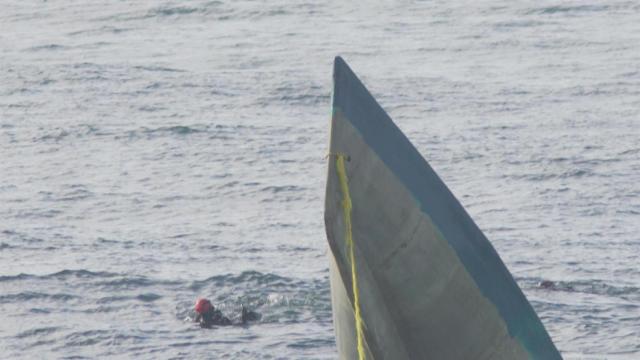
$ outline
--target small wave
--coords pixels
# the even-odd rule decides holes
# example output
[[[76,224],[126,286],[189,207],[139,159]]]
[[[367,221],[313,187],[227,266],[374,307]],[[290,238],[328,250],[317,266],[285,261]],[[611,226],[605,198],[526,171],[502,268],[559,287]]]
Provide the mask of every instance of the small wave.
[[[285,185],[281,186],[270,186],[262,188],[261,191],[266,192],[276,193],[285,192],[296,192],[303,191],[304,189],[300,187],[293,185]]]
[[[77,139],[92,135],[96,136],[105,135],[109,133],[101,132],[96,126],[87,124],[85,125],[80,125],[67,128],[63,128],[43,129],[47,132],[43,135],[36,136],[31,139],[34,142],[38,143],[42,142],[47,143],[58,143],[64,140],[71,139]]]
[[[615,286],[601,280],[588,280],[566,281],[553,281],[545,279],[522,279],[522,284],[528,284],[529,287],[534,287],[554,291],[560,291],[581,293],[617,297],[629,300],[635,299],[634,301],[640,300],[640,288],[633,286]]]
[[[146,294],[141,294],[137,296],[136,297],[137,300],[144,302],[153,302],[161,298],[162,298],[162,296],[152,293],[144,293]]]
[[[297,282],[291,278],[285,277],[270,273],[263,273],[255,271],[245,271],[238,275],[230,274],[214,276],[200,281],[195,281],[191,283],[190,288],[193,290],[198,290],[208,285],[214,285],[219,288],[226,286],[241,285],[252,285],[256,286],[261,285],[268,285],[272,287],[286,287]]]
[[[275,99],[286,103],[284,104],[299,105],[315,105],[324,103],[328,103],[330,99],[330,95],[326,94],[315,95],[313,94],[302,94],[298,95],[284,95]]]
[[[145,105],[137,108],[139,111],[144,112],[154,112],[166,110],[168,108],[160,106]]]
[[[136,277],[119,277],[116,279],[108,281],[98,283],[97,285],[107,288],[128,289],[134,289],[142,287],[148,287],[153,285],[154,281],[143,276]]]
[[[36,328],[25,331],[22,332],[14,336],[17,338],[26,338],[36,336],[48,335],[61,329],[61,327],[44,327],[40,328]]]
[[[82,269],[78,270],[72,270],[66,269],[44,277],[65,278],[71,277],[82,278],[108,278],[112,277],[117,276],[117,274],[108,272],[94,272],[87,270]]]
[[[0,303],[10,303],[27,301],[34,300],[60,301],[64,302],[76,299],[79,297],[70,294],[60,293],[51,294],[39,292],[32,292],[28,291],[15,294],[0,295]]]
[[[640,148],[635,148],[637,149],[630,149],[622,152],[617,155],[623,156],[628,155],[634,155],[640,153]]]
[[[270,223],[269,223],[259,227],[260,228],[269,229],[274,228],[278,229],[289,228],[294,228],[299,226],[299,223],[292,223],[276,222],[272,222]],[[295,247],[291,248],[291,251],[306,249],[308,249],[309,248],[298,247]],[[279,249],[283,247],[284,246],[278,246]]]
[[[210,132],[212,129],[218,129],[218,127],[213,127],[206,125],[176,125],[172,126],[165,126],[154,128],[149,128],[145,127],[135,130],[130,130],[118,135],[114,137],[117,140],[125,140],[130,141],[140,139],[150,139],[159,138],[165,136],[187,136],[197,134]],[[161,108],[149,107],[145,107],[144,111],[152,111],[161,110]],[[213,130],[217,132],[219,130]]]
[[[30,236],[24,233],[18,232],[11,230],[5,230],[1,232],[1,234],[11,238],[14,238],[18,242],[22,244],[23,243],[30,243],[28,244],[37,243],[42,243],[44,240],[36,237]]]
[[[110,280],[96,282],[94,285],[108,291],[113,291],[134,290],[147,287],[158,286],[172,286],[181,285],[182,281],[166,280],[157,280],[149,278],[145,276],[116,275]]]
[[[562,173],[551,174],[549,173],[527,174],[507,175],[504,176],[506,177],[518,180],[526,180],[530,181],[535,182],[545,181],[555,179],[563,179],[578,178],[596,176],[592,171],[584,169],[573,169]]]
[[[106,296],[108,297],[103,297],[98,299],[96,302],[98,304],[107,304],[111,303],[127,301],[131,300],[131,296]]]
[[[169,347],[178,348],[191,348],[195,346],[199,346],[217,344],[239,344],[241,341],[233,340],[201,340],[199,341],[184,341],[172,343],[167,344]]]
[[[91,191],[84,189],[76,189],[71,191],[60,194],[47,193],[46,195],[45,201],[60,202],[73,201],[77,201],[86,199],[91,197],[94,195]]]
[[[178,125],[166,127],[153,128],[155,129],[143,128],[142,132],[149,135],[164,134],[183,135],[187,135],[204,132],[206,131],[206,127],[204,128],[199,128],[192,126]]]
[[[155,8],[149,11],[148,14],[149,17],[166,17],[175,16],[186,15],[202,11],[201,9],[190,7],[179,6],[177,7],[163,7]]]
[[[38,82],[38,85],[48,85],[56,82],[57,81],[52,79],[46,78]]]
[[[328,103],[330,100],[330,94],[326,92],[324,87],[316,84],[305,84],[297,82],[287,82],[270,91],[269,95],[257,99],[259,106],[269,106],[275,103],[281,103],[293,105],[315,105],[323,103]]]
[[[292,342],[286,346],[290,348],[302,349],[325,348],[333,346],[335,343],[334,337],[328,337],[321,339],[309,339]]]
[[[225,183],[219,186],[218,188],[220,189],[231,188],[236,186],[240,184],[240,182],[238,181],[232,181]]]
[[[30,313],[39,314],[49,314],[51,311],[49,309],[37,308],[33,308],[29,310]]]
[[[121,243],[121,241],[108,239],[102,237],[98,237],[96,240],[97,243],[104,244],[117,244]]]
[[[87,35],[91,34],[92,35],[105,33],[118,34],[129,31],[133,31],[133,28],[122,28],[111,26],[105,26],[95,29],[82,30],[78,31],[73,31],[66,34],[72,36],[83,35]]]
[[[134,69],[139,70],[151,72],[185,72],[185,70],[160,66],[134,66]]]
[[[19,281],[28,279],[33,278],[37,278],[37,276],[21,273],[22,274],[5,276],[0,276],[0,282],[4,282]]]
[[[610,7],[606,5],[579,5],[575,6],[552,6],[533,9],[528,12],[530,14],[543,14],[547,15],[560,14],[570,14],[590,12],[600,12],[608,10]]]
[[[640,299],[640,288],[632,286],[614,286],[602,281],[575,281],[571,282],[560,282],[560,286],[563,286],[573,290],[573,291],[591,294],[612,296],[617,297],[625,298],[625,299],[633,297],[637,300]]]
[[[281,102],[285,104],[291,105],[302,106],[315,106],[315,105],[328,103],[330,100],[330,95],[326,94],[306,94],[303,93],[299,94],[284,94],[267,97],[262,98],[258,99],[258,105],[263,106],[269,106],[276,102]]]
[[[0,185],[0,192],[3,191],[5,191],[14,190],[18,188],[15,184],[3,184],[5,185]]]
[[[291,14],[284,6],[279,8],[266,10],[249,11],[244,13],[239,17],[243,18],[256,19],[267,18],[271,18]]]
[[[623,209],[621,210],[616,210],[616,214],[631,215],[640,215],[640,210],[627,209]]]
[[[86,270],[63,270],[61,271],[44,275],[35,275],[22,273],[17,275],[7,276],[0,276],[0,282],[23,281],[21,280],[33,279],[46,280],[50,279],[67,280],[70,278],[107,278],[117,276],[117,274],[106,272],[94,272]]]
[[[87,331],[82,331],[74,332],[68,335],[64,338],[65,342],[64,347],[70,347],[85,346],[94,345],[102,341],[109,339],[112,335],[112,331],[108,330],[89,330]]]
[[[56,133],[52,134],[47,134],[37,138],[33,138],[32,141],[35,142],[46,142],[50,141],[59,142],[71,134],[67,131],[65,130],[61,130]]]
[[[547,22],[528,20],[516,20],[512,21],[508,21],[495,23],[494,26],[499,29],[508,29],[517,28],[538,27],[543,26],[548,24]],[[529,94],[525,90],[524,94]]]
[[[67,47],[62,45],[56,44],[48,44],[46,45],[41,45],[28,48],[29,51],[53,51],[66,49]]]

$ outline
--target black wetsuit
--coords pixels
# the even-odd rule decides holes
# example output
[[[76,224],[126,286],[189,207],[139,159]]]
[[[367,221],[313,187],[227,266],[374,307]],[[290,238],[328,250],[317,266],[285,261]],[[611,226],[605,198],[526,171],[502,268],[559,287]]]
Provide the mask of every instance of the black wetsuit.
[[[230,320],[226,317],[222,315],[221,311],[212,308],[207,311],[201,314],[197,314],[195,321],[199,323],[202,328],[210,328],[213,326],[226,326],[232,324]]]
[[[230,319],[222,315],[221,311],[211,307],[209,310],[202,314],[197,314],[195,321],[199,323],[202,328],[210,328],[214,326],[224,326],[233,325]],[[260,319],[261,315],[253,311],[249,311],[243,305],[242,307],[241,324],[245,325],[246,324],[251,321],[256,321]]]

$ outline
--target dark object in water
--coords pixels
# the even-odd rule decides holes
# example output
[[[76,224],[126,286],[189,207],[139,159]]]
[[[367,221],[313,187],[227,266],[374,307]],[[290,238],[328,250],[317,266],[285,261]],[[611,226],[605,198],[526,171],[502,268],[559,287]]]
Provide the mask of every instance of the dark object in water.
[[[554,282],[549,280],[544,280],[540,282],[539,281],[538,287],[545,289],[554,289],[556,286]]]
[[[257,321],[261,318],[260,314],[254,311],[247,310],[243,304],[242,307],[242,314],[241,318],[242,324],[246,324],[246,323],[254,321]]]
[[[197,315],[194,322],[198,322],[202,328],[210,328],[214,326],[226,326],[232,324],[230,320],[226,317],[222,315],[221,311],[215,309],[215,308],[208,299],[201,298],[196,301],[195,308]]]
[[[196,301],[195,310],[197,314],[194,321],[199,323],[202,328],[211,328],[214,326],[225,326],[232,325],[232,321],[223,315],[221,311],[216,309],[215,308],[208,299],[201,298]],[[260,314],[254,311],[247,310],[244,305],[242,305],[241,320],[242,325],[252,321],[256,321],[260,319]]]

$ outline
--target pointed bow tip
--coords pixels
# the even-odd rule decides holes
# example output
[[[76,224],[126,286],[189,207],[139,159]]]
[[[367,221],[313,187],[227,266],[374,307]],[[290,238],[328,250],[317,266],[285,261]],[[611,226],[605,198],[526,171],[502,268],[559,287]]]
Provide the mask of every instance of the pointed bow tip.
[[[347,64],[342,57],[338,55],[334,59],[334,76],[341,72],[341,69],[348,68],[348,66]]]

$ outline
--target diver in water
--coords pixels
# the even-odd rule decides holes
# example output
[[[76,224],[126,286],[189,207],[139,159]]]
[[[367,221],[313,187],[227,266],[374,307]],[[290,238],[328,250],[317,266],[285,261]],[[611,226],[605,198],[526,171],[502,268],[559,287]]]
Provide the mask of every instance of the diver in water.
[[[210,328],[214,326],[224,326],[233,325],[230,319],[224,316],[220,310],[216,310],[209,300],[204,298],[201,298],[196,301],[195,308],[197,315],[194,321],[199,323],[202,328]],[[242,313],[241,320],[243,325],[250,321],[254,321],[259,319],[259,314],[255,312],[246,310],[244,306],[242,306]]]
[[[195,308],[197,315],[194,322],[198,322],[202,328],[210,328],[215,325],[224,326],[231,325],[231,321],[227,317],[223,316],[220,310],[216,310],[215,308],[208,299],[201,298],[196,301]]]

